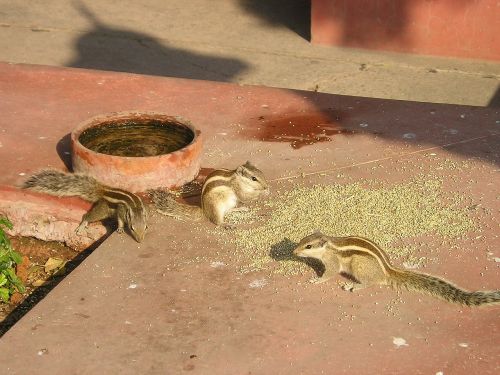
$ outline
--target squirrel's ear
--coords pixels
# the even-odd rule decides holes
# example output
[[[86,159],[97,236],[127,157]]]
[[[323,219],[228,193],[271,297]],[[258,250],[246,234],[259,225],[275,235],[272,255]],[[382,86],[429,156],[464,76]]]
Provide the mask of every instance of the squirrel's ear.
[[[236,172],[238,174],[242,175],[245,169],[245,166],[243,165],[241,165],[237,167]]]
[[[252,168],[255,168],[251,162],[247,160],[245,164],[244,165],[244,166]]]
[[[320,240],[320,243],[323,248],[326,244],[327,244],[328,240],[326,236],[322,236]]]

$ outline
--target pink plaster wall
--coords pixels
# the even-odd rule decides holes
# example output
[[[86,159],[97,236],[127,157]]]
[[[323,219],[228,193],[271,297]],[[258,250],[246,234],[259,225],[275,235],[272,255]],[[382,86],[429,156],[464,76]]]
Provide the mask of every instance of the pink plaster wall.
[[[311,0],[311,38],[313,43],[331,45],[423,54],[483,59],[500,60],[500,1],[494,0]]]

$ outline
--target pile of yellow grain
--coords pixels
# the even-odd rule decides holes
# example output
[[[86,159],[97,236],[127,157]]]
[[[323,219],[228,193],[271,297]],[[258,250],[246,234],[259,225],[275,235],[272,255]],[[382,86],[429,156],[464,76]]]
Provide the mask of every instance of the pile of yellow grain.
[[[460,206],[460,196],[443,195],[441,179],[434,177],[417,177],[409,182],[382,188],[368,182],[360,183],[321,185],[309,187],[294,187],[289,190],[275,192],[263,206],[254,208],[247,212],[234,214],[230,218],[238,227],[234,230],[215,229],[213,234],[232,249],[235,258],[243,264],[243,271],[267,269],[286,274],[294,274],[304,270],[304,263],[297,262],[291,255],[294,246],[300,239],[316,230],[320,230],[326,234],[335,236],[356,235],[367,237],[379,244],[392,256],[402,255],[411,256],[412,248],[407,246],[398,248],[393,245],[397,240],[428,234],[446,237],[460,236],[475,227],[473,221],[467,214],[467,210]]]

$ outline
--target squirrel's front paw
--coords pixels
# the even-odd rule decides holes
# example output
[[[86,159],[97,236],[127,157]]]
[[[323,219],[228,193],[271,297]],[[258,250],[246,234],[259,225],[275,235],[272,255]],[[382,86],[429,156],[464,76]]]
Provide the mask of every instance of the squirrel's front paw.
[[[355,290],[355,286],[353,282],[347,281],[349,282],[343,282],[341,285],[341,289],[343,289],[345,291],[353,292]]]
[[[120,227],[119,226],[116,230],[116,232],[120,234],[124,233],[124,228]]]
[[[80,236],[82,236],[87,228],[87,223],[83,222],[75,229],[75,233]]]
[[[309,279],[309,282],[314,284],[318,284],[323,283],[329,280],[329,278],[318,277],[314,277],[314,278]]]

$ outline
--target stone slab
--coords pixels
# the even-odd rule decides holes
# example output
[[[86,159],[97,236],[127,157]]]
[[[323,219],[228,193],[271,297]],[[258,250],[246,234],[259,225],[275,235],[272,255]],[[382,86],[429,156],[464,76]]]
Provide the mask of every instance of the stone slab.
[[[239,273],[240,261],[231,245],[219,243],[209,232],[210,223],[191,224],[153,215],[145,243],[137,244],[128,236],[112,235],[33,309],[0,339],[0,356],[5,374],[112,373],[176,374],[181,372],[224,374],[414,373],[493,374],[498,372],[498,308],[465,309],[424,296],[375,288],[357,293],[343,293],[335,282],[312,286],[306,281],[312,274],[288,277],[261,272]],[[189,118],[204,134],[205,148],[202,164],[203,168],[232,167],[250,159],[266,173],[273,189],[287,190],[297,186],[374,179],[389,184],[406,181],[417,173],[442,173],[444,189],[461,194],[498,214],[500,115],[496,109],[362,98],[251,86],[73,69],[1,64],[0,69],[0,160],[11,167],[0,176],[0,183],[15,187],[29,174],[42,167],[65,168],[65,137],[73,126],[85,119],[104,112],[130,110],[162,111]],[[471,289],[497,289],[500,270],[493,258],[498,257],[498,215],[482,215],[480,210],[474,214],[481,228],[481,236],[454,240],[454,250],[432,236],[421,240],[425,256],[431,247],[439,254],[425,269]],[[440,169],[438,162],[468,163],[471,168]]]
[[[114,0],[88,0],[74,1],[46,0],[42,2],[27,0],[0,0],[0,61],[128,72],[161,76],[207,80],[317,91],[338,94],[404,100],[488,106],[499,106],[500,64],[492,61],[450,58],[321,45],[310,43],[310,0],[264,0],[192,0],[181,2],[177,0],[150,0],[146,3],[129,1],[122,7]],[[478,2],[453,0],[434,2],[417,0],[404,2],[390,0],[366,3],[400,3],[401,8],[416,6],[422,8],[457,3],[458,12],[492,0]],[[376,28],[380,26],[370,14],[366,14],[364,22],[351,22],[345,25],[346,33],[359,28]],[[490,51],[500,44],[491,41],[488,46]],[[387,42],[387,38],[378,38],[379,43]],[[373,31],[365,37],[378,36]],[[441,18],[436,16],[433,21],[439,23]],[[466,38],[456,38],[461,44]],[[391,37],[406,36],[397,33]],[[341,20],[329,18],[328,22]],[[426,24],[413,26],[423,28]]]

